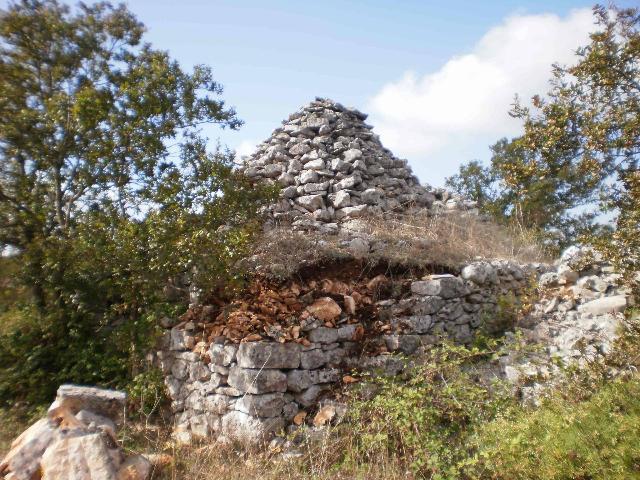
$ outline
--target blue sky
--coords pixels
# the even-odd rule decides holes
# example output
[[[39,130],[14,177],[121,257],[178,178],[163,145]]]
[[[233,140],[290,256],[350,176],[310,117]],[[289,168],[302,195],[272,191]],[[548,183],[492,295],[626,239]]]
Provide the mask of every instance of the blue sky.
[[[225,86],[225,99],[246,123],[238,133],[207,129],[207,135],[245,153],[270,134],[288,114],[317,96],[326,96],[372,114],[370,120],[386,145],[401,157],[406,157],[422,181],[440,186],[445,176],[455,173],[459,164],[474,158],[488,159],[488,145],[501,137],[517,134],[517,125],[507,117],[508,104],[516,92],[527,96],[543,88],[549,75],[548,65],[556,59],[570,59],[570,49],[582,43],[590,27],[589,2],[564,0],[483,2],[479,1],[309,1],[129,0],[127,5],[148,27],[147,39],[157,48],[167,50],[186,67],[199,63],[211,65],[216,79]]]

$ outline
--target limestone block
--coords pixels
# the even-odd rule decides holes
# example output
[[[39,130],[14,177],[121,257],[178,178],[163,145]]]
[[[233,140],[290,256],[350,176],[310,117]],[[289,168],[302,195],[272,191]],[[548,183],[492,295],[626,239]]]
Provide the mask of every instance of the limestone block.
[[[497,282],[497,273],[495,269],[491,264],[484,262],[476,262],[464,267],[461,273],[462,278],[480,285],[487,283],[491,283],[492,284]]]
[[[117,471],[102,434],[96,433],[62,439],[49,446],[42,457],[41,465],[42,475],[42,480],[116,480]]]
[[[334,343],[338,341],[338,330],[334,328],[320,327],[309,331],[308,337],[311,342],[327,344]]]
[[[292,370],[287,373],[287,390],[292,392],[299,393],[310,387],[313,383],[309,370]]]
[[[296,203],[309,211],[314,211],[318,209],[322,209],[324,206],[323,195],[304,195],[299,197],[295,201]]]
[[[254,394],[258,394],[276,392],[285,392],[287,388],[287,378],[285,374],[279,370],[257,369],[247,369],[239,367],[232,367],[228,379],[228,384],[233,387],[243,392]]]
[[[423,334],[429,331],[433,323],[432,319],[430,315],[411,315],[413,316],[401,317],[393,320],[394,325],[403,329],[406,333],[417,334]]]
[[[203,405],[205,411],[218,414],[223,414],[227,411],[229,404],[229,397],[226,395],[219,394],[214,394],[208,395],[204,398]]]
[[[268,441],[277,432],[284,428],[284,419],[281,417],[259,418],[240,411],[232,411],[222,417],[221,433],[228,438],[247,444],[257,444]]]
[[[209,348],[209,355],[212,363],[216,365],[224,366],[228,366],[236,360],[236,355],[238,348],[238,346],[231,344],[226,345],[216,344],[212,344]]]
[[[348,150],[344,153],[344,161],[350,163],[362,157],[362,151],[358,149],[353,148]]]
[[[417,281],[412,283],[411,288],[412,293],[425,296],[437,296],[446,299],[462,296],[466,293],[464,284],[460,278],[452,276],[439,275],[437,276],[433,276],[427,280]]]
[[[119,424],[123,419],[127,395],[121,391],[65,384],[60,386],[57,391],[56,399],[49,409],[49,411],[59,407],[65,407],[75,414],[82,410],[88,410],[96,414],[104,416]]]
[[[619,295],[613,296],[599,298],[578,306],[578,312],[596,315],[602,315],[614,312],[621,312],[625,310],[627,305],[627,298],[623,295]]]
[[[317,171],[313,170],[303,170],[300,174],[299,178],[300,184],[304,184],[316,182],[318,179],[318,175]]]
[[[12,479],[19,480],[31,480],[40,469],[40,461],[46,449],[56,437],[55,426],[49,419],[43,418],[32,425],[11,443],[11,449],[0,463],[0,477],[10,474]]]
[[[352,324],[348,325],[345,325],[337,329],[338,339],[340,341],[348,341],[352,340],[355,333],[357,329],[358,325]],[[346,304],[346,299],[345,302]]]
[[[332,203],[335,208],[339,209],[350,206],[351,203],[350,194],[344,190],[341,190],[336,193]]]
[[[285,404],[284,393],[267,393],[269,394],[257,395],[243,395],[235,404],[235,410],[257,417],[274,417],[280,415]]]
[[[380,203],[383,193],[383,192],[375,188],[370,188],[365,190],[360,194],[360,198],[363,203],[371,205],[375,205]]]
[[[416,315],[431,315],[436,313],[444,306],[445,302],[444,300],[438,297],[426,297],[426,298],[416,301],[411,308],[411,312]]]
[[[237,354],[238,365],[243,368],[265,368],[269,369],[278,368],[298,368],[300,364],[300,345],[295,343],[284,343],[284,344],[269,342],[249,342],[240,344]]]
[[[326,363],[327,359],[325,353],[322,349],[319,348],[315,349],[301,352],[301,361],[300,365],[302,369],[314,369],[322,367]]]

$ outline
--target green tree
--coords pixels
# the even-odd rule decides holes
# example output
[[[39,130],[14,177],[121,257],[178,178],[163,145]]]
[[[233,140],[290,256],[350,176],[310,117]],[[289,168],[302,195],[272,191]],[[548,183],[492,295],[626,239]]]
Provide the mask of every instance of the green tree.
[[[31,289],[33,302],[24,306],[24,314],[37,319],[0,339],[0,399],[31,395],[36,388],[45,400],[56,382],[67,380],[117,384],[130,376],[134,354],[138,355],[153,325],[153,313],[164,300],[160,294],[167,281],[187,274],[204,287],[229,276],[230,268],[247,245],[259,205],[268,195],[232,169],[232,153],[220,149],[208,154],[200,125],[213,123],[236,130],[242,123],[220,98],[222,90],[207,66],[197,66],[188,74],[168,54],[142,42],[144,26],[123,6],[114,7],[108,3],[80,4],[73,9],[54,0],[21,0],[0,11],[0,246],[15,252],[22,268],[17,280]]]
[[[502,140],[496,144],[491,164],[479,177],[477,172],[462,169],[450,184],[459,185],[461,177],[470,177],[464,181],[468,184],[490,177],[498,186],[498,194],[491,197],[508,205],[506,217],[524,225],[544,230],[559,229],[568,241],[575,241],[577,237],[588,238],[601,237],[600,245],[604,246],[603,238],[631,238],[638,231],[637,216],[628,209],[637,208],[636,191],[629,187],[637,174],[640,148],[640,55],[639,10],[597,6],[594,10],[596,29],[590,36],[590,43],[576,51],[576,64],[570,66],[554,65],[550,89],[544,97],[534,96],[530,107],[517,101],[511,114],[523,121],[523,135],[508,142]],[[593,223],[594,217],[608,210],[618,212],[617,236],[611,237],[610,229]],[[615,245],[610,243],[610,252],[625,250],[617,239]],[[638,266],[637,253],[625,263]]]
[[[518,142],[533,154],[531,160],[510,164],[507,170],[511,183],[520,184],[541,175],[549,176],[565,168],[573,172],[570,187],[587,199],[590,194],[599,196],[601,210],[616,212],[616,233],[612,235],[588,235],[585,239],[595,241],[637,287],[637,273],[640,260],[637,238],[640,227],[638,209],[638,161],[640,150],[640,9],[595,6],[594,12],[597,28],[590,36],[590,43],[576,52],[577,62],[571,66],[554,66],[551,88],[545,98],[534,97],[531,108],[517,103],[512,114],[524,121],[524,134]]]
[[[523,146],[522,138],[507,139],[503,138],[491,146],[492,154],[489,165],[485,166],[475,160],[461,166],[457,174],[447,179],[447,185],[455,191],[477,201],[481,210],[502,222],[540,233],[541,238],[560,248],[574,241],[579,232],[590,231],[595,227],[593,221],[595,213],[586,211],[575,213],[577,207],[589,208],[598,198],[595,191],[584,187],[581,175],[572,166],[571,159],[565,155],[549,173],[534,167],[531,175],[515,179],[511,173],[514,165],[535,162],[535,153]]]

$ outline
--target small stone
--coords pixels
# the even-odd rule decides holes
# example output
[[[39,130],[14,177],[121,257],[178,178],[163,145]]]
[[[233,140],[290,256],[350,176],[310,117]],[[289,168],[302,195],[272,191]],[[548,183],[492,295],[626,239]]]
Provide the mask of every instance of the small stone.
[[[309,211],[313,211],[324,208],[323,195],[304,195],[297,198],[295,202]]]
[[[337,192],[333,201],[333,206],[338,209],[350,206],[351,201],[349,193],[343,190]]]
[[[350,163],[362,157],[362,151],[358,149],[348,149],[344,154],[344,161]]]
[[[344,295],[343,299],[346,313],[352,315],[356,314],[356,303],[353,297],[348,295]]]
[[[308,306],[306,310],[315,318],[324,322],[336,320],[342,312],[342,310],[338,304],[330,297],[323,297],[316,300],[312,305]]]

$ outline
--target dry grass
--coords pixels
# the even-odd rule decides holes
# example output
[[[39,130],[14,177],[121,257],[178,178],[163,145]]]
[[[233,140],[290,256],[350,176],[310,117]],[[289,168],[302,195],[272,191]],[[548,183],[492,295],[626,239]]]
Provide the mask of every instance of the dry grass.
[[[316,265],[325,261],[338,262],[355,257],[348,247],[349,240],[355,237],[366,238],[372,247],[363,260],[372,264],[385,263],[392,266],[423,269],[435,266],[455,270],[466,263],[478,259],[501,259],[524,263],[549,261],[550,257],[533,233],[502,226],[474,215],[455,213],[433,216],[423,210],[410,214],[389,214],[361,218],[350,222],[349,230],[335,235],[324,235],[314,232],[295,232],[285,225],[265,233],[257,243],[253,266],[280,277],[286,278],[305,266]]]
[[[243,480],[257,478],[263,480],[302,479],[328,480],[332,479],[343,480],[354,478],[372,480],[411,480],[415,477],[402,466],[389,459],[378,459],[372,463],[353,465],[344,463],[342,452],[350,447],[349,442],[354,441],[343,431],[332,431],[310,443],[299,447],[299,456],[287,458],[280,451],[267,449],[253,450],[235,445],[223,445],[216,443],[207,443],[200,445],[182,446],[170,441],[169,429],[163,427],[158,429],[138,425],[129,429],[126,442],[130,453],[157,453],[162,452],[174,458],[173,463],[162,468],[156,468],[151,477],[155,480],[212,480],[222,478],[226,480]]]

